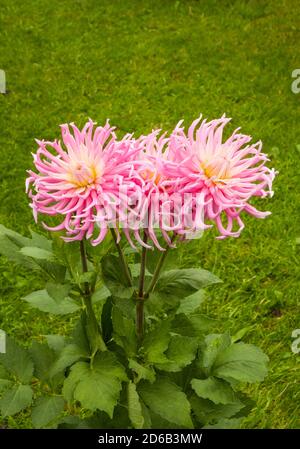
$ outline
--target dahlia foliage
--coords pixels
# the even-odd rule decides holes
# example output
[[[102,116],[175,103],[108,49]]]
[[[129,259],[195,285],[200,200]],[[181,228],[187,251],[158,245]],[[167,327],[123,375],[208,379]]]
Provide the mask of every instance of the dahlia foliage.
[[[33,156],[36,171],[30,170],[26,184],[35,220],[41,218],[44,228],[51,231],[47,237],[31,231],[31,237],[25,237],[0,225],[0,253],[23,267],[39,271],[38,289],[43,275],[46,279],[45,288],[36,290],[23,298],[28,304],[42,312],[58,315],[73,314],[67,328],[75,322],[72,335],[40,335],[31,346],[21,347],[8,337],[5,354],[0,354],[0,415],[5,418],[32,406],[32,426],[38,428],[168,428],[239,427],[242,417],[249,414],[251,401],[238,388],[240,383],[262,381],[266,375],[268,357],[257,347],[240,341],[241,333],[232,338],[228,333],[219,333],[222,323],[203,314],[202,304],[206,297],[205,288],[221,282],[215,275],[200,267],[179,268],[176,247],[180,241],[195,238],[215,225],[218,239],[239,236],[244,226],[242,219],[244,213],[260,218],[266,217],[270,212],[260,212],[251,203],[252,197],[272,196],[272,182],[276,173],[266,165],[268,158],[261,150],[261,142],[251,144],[251,138],[236,131],[225,139],[222,133],[229,119],[224,117],[208,122],[199,118],[185,131],[181,121],[169,135],[158,130],[137,138],[129,133],[119,140],[109,123],[97,127],[91,120],[80,130],[73,124],[61,126],[62,140],[52,142],[39,139],[37,152]]]
[[[150,248],[150,244],[143,241],[139,232],[145,228],[148,237],[158,249],[163,250],[157,238],[157,232],[162,234],[168,245],[172,245],[168,232],[172,231],[184,239],[215,224],[220,235],[216,238],[238,237],[244,226],[240,213],[245,212],[257,218],[264,218],[271,212],[261,212],[250,204],[250,198],[272,196],[272,182],[276,172],[265,165],[269,158],[262,151],[262,142],[251,143],[251,137],[240,133],[238,128],[228,139],[223,139],[223,129],[230,120],[224,117],[208,122],[200,118],[194,121],[186,133],[180,121],[170,136],[160,135],[160,129],[138,139],[129,134],[118,140],[108,121],[103,127],[95,127],[91,119],[81,131],[73,124],[61,126],[62,142],[37,141],[39,148],[33,156],[37,172],[29,171],[27,186],[35,219],[41,215],[63,216],[61,223],[53,227],[43,223],[47,230],[66,232],[65,241],[91,239],[93,246],[101,243],[110,227],[115,228],[120,239],[119,232],[123,231],[131,245],[135,246],[131,236],[141,245]]]

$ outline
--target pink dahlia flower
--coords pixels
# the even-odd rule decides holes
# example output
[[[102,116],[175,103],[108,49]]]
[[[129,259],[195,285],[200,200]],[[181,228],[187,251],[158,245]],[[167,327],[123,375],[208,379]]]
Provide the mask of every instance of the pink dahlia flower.
[[[262,145],[261,141],[252,145],[250,136],[240,134],[238,129],[222,143],[223,128],[231,120],[223,116],[222,118],[208,122],[200,118],[194,121],[186,134],[180,122],[175,129],[170,137],[168,152],[168,160],[164,166],[164,174],[169,180],[169,191],[176,192],[179,196],[190,195],[195,199],[191,203],[192,207],[197,203],[202,210],[203,214],[198,213],[190,230],[208,227],[204,222],[199,223],[202,215],[207,220],[215,222],[220,234],[219,238],[224,238],[229,236],[238,237],[243,229],[244,225],[240,215],[242,211],[258,218],[264,218],[271,213],[259,211],[248,202],[253,197],[261,197],[272,196],[272,182],[276,173],[274,169],[270,169],[265,165],[269,158],[261,151]],[[185,229],[177,231],[183,234]]]
[[[38,214],[63,216],[63,221],[57,227],[50,227],[43,223],[45,228],[52,231],[66,231],[67,236],[63,237],[66,241],[87,239],[93,237],[95,229],[99,229],[98,236],[91,241],[93,245],[100,243],[105,237],[109,226],[114,226],[125,218],[128,197],[137,193],[138,186],[133,168],[133,161],[137,151],[129,134],[117,142],[113,129],[107,121],[104,127],[94,127],[94,123],[90,120],[81,131],[74,124],[70,125],[73,132],[70,131],[69,125],[61,125],[63,146],[59,141],[37,141],[39,147],[36,154],[32,154],[37,172],[29,171],[29,176],[26,182],[27,190],[32,201],[31,205],[36,221]]]
[[[164,202],[169,200],[167,193],[164,186],[166,179],[162,174],[164,164],[167,158],[166,145],[169,139],[165,137],[165,134],[159,135],[161,130],[155,130],[146,136],[142,136],[133,143],[137,149],[137,157],[134,163],[135,170],[139,181],[141,194],[140,201],[135,203],[132,208],[128,221],[128,228],[124,232],[130,244],[135,247],[130,237],[131,232],[139,244],[150,249],[151,245],[143,240],[141,236],[141,231],[145,231],[147,235],[148,240],[150,239],[159,250],[165,250],[160,244],[157,235],[157,231],[160,232],[167,243],[171,245],[171,240],[162,222],[162,216],[161,212]]]

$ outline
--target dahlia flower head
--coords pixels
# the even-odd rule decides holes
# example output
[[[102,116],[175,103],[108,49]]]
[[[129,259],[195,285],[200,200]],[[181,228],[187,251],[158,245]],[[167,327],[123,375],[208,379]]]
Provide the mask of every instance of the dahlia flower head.
[[[161,234],[168,245],[172,245],[171,232],[183,239],[215,224],[219,232],[218,238],[238,237],[244,227],[240,213],[245,212],[257,218],[264,218],[271,213],[258,211],[250,202],[251,198],[273,196],[272,182],[277,172],[267,167],[268,156],[262,152],[262,142],[251,143],[251,136],[240,134],[238,129],[227,139],[223,140],[223,129],[230,120],[224,116],[219,119],[208,122],[199,118],[185,131],[181,120],[169,136],[155,129],[149,135],[135,138],[130,133],[118,140],[108,121],[103,127],[98,126],[91,120],[80,130],[73,124],[61,125],[62,141],[37,141],[38,149],[33,156],[37,172],[29,170],[26,186],[35,220],[39,214],[62,217],[61,223],[52,227],[43,222],[43,226],[50,231],[64,231],[63,239],[67,241],[90,239],[93,245],[101,244],[111,226],[115,229],[119,240],[121,230],[134,248],[132,237],[141,245],[151,248],[150,240],[159,250],[164,250],[157,237]],[[141,236],[141,230],[146,230],[148,244]]]
[[[39,173],[29,170],[29,176],[26,181],[26,188],[32,201],[31,205],[36,222],[39,214],[54,216],[61,215],[64,221],[52,228],[43,222],[43,226],[50,231],[65,231],[64,241],[69,241],[87,239],[92,238],[91,244],[96,245],[102,242],[106,235],[109,225],[118,228],[117,221],[122,222],[126,217],[127,198],[132,196],[139,192],[137,188],[138,182],[133,164],[138,150],[133,143],[132,136],[128,134],[118,141],[114,132],[114,128],[110,126],[108,121],[103,127],[94,128],[95,123],[90,120],[81,131],[72,123],[61,125],[62,140],[63,146],[60,141],[36,141],[39,146],[37,152],[33,156],[35,166]]]

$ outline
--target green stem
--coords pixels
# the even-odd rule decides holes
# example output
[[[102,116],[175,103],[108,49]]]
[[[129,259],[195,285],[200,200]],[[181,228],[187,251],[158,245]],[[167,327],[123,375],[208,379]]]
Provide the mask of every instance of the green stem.
[[[159,278],[160,273],[170,249],[169,245],[161,255],[159,259],[148,288],[145,294],[146,299],[149,295],[155,288]],[[171,240],[171,244],[172,243],[174,242],[176,238],[176,234],[174,234]]]
[[[85,307],[86,317],[86,329],[89,342],[91,346],[92,354],[92,361],[98,349],[102,351],[106,351],[106,346],[102,338],[99,326],[93,309],[91,295],[91,291],[88,282],[84,282],[84,290],[83,299]],[[87,260],[84,242],[82,239],[80,242],[80,251],[81,257],[83,274],[88,271]]]
[[[136,307],[136,331],[139,343],[143,340],[144,329],[144,294],[145,276],[146,264],[147,248],[143,247],[142,249],[141,264],[139,282],[139,286]],[[148,239],[146,231],[144,231],[143,241],[146,245]]]
[[[86,253],[85,248],[84,242],[82,239],[80,242],[80,252],[81,256],[82,268],[83,273],[86,273],[88,270]],[[84,292],[86,296],[89,296],[90,292],[89,291],[89,284],[88,282],[84,282]]]
[[[145,276],[146,264],[147,248],[143,246],[142,249],[141,264],[139,281],[139,285],[138,296],[143,299],[144,291]],[[144,231],[143,241],[146,245],[148,237],[147,236],[146,231]]]
[[[117,240],[117,236],[116,232],[113,228],[109,228],[111,229],[111,233],[118,252],[120,260],[121,261],[128,284],[128,286],[133,286],[132,279],[130,272],[125,256],[121,247]]]

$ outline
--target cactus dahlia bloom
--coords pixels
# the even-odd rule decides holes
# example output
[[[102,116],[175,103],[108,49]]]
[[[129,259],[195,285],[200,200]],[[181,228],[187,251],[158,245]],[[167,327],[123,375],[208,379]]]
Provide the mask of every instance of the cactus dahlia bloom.
[[[168,153],[168,160],[165,165],[164,170],[169,179],[170,189],[182,195],[187,193],[193,195],[202,208],[204,218],[215,223],[220,234],[221,239],[229,236],[238,237],[243,229],[244,225],[240,215],[243,211],[257,218],[265,218],[271,212],[261,212],[248,203],[252,197],[261,197],[272,196],[272,183],[276,172],[265,165],[268,160],[267,155],[261,152],[262,142],[250,143],[252,137],[238,133],[238,129],[226,140],[222,142],[223,129],[230,119],[224,117],[208,122],[200,118],[194,121],[186,134],[181,126],[181,121],[177,126],[170,137]],[[196,229],[197,220],[193,223]]]
[[[171,245],[171,240],[167,232],[162,223],[162,216],[161,212],[164,202],[168,202],[169,198],[164,186],[166,179],[162,176],[163,166],[167,156],[166,145],[169,139],[165,137],[165,134],[159,136],[161,130],[155,130],[146,136],[142,136],[138,139],[134,143],[138,151],[136,159],[134,163],[134,168],[140,183],[141,201],[135,203],[131,210],[128,220],[128,228],[123,230],[129,242],[134,248],[134,244],[130,237],[131,232],[139,244],[150,249],[151,245],[143,240],[141,236],[141,231],[145,230],[148,239],[150,239],[159,250],[164,250],[158,240],[156,233],[158,229],[167,243]]]
[[[104,238],[110,225],[124,219],[128,195],[136,193],[138,184],[134,180],[135,173],[132,169],[132,161],[137,151],[132,142],[131,135],[126,135],[121,141],[117,141],[113,129],[107,121],[104,127],[94,127],[94,123],[90,120],[81,131],[75,125],[71,123],[72,133],[68,125],[61,125],[63,146],[60,142],[37,141],[39,146],[37,153],[33,155],[35,166],[38,172],[28,171],[29,175],[26,182],[27,190],[32,201],[31,205],[36,221],[38,214],[53,215],[63,215],[63,221],[58,226],[50,227],[43,223],[45,228],[52,231],[66,231],[67,236],[63,238],[67,241],[93,237],[95,228],[99,230],[98,236],[91,241],[93,245],[100,243]],[[122,195],[123,190],[126,194]]]

